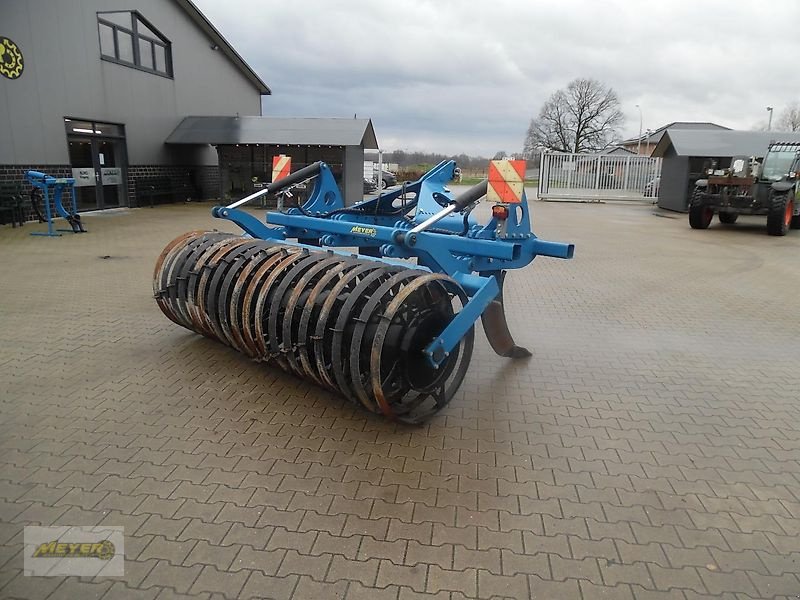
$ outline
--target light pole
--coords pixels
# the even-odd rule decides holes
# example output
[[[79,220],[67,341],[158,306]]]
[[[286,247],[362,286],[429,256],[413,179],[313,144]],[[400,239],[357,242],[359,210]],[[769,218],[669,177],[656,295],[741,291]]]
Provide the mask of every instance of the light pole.
[[[636,104],[638,105],[635,105],[639,112],[639,132],[637,144],[637,155],[640,154],[641,143],[642,133],[642,113],[640,105]]]
[[[769,117],[767,131],[771,131],[771,125],[773,113],[773,107],[769,106],[765,108],[769,113]]]

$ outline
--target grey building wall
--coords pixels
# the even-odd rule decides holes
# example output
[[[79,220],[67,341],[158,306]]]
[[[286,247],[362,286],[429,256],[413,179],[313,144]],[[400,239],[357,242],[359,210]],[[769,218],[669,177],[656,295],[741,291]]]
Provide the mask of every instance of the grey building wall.
[[[350,206],[362,200],[364,196],[364,186],[363,182],[364,174],[364,149],[359,146],[346,146],[344,156],[342,191],[344,200],[346,206]]]
[[[659,191],[658,206],[665,209],[683,212],[687,210],[687,191],[689,167],[689,157],[677,156],[673,148],[670,148],[663,158]]]
[[[171,0],[3,0],[0,34],[11,38],[23,51],[25,66],[22,76],[14,81],[0,77],[0,164],[69,164],[64,116],[125,124],[129,165],[176,164],[216,165],[216,153],[210,146],[178,151],[164,146],[163,141],[185,115],[261,115],[261,94],[223,53],[212,49],[210,40],[190,19],[184,10]],[[101,60],[96,12],[100,10],[127,10],[136,9],[172,43],[173,79]]]

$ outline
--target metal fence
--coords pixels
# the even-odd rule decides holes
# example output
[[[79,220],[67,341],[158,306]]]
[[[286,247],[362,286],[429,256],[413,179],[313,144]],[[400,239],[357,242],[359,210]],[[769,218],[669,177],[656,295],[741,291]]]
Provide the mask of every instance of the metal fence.
[[[538,190],[538,198],[545,200],[582,200],[589,201],[612,200],[655,200],[658,196],[661,168],[661,159],[635,155],[543,153],[541,157]]]

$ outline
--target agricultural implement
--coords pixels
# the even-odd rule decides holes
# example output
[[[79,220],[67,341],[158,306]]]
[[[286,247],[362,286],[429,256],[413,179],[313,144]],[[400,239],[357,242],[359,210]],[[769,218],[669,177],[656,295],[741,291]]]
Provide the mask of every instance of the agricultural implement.
[[[504,272],[528,265],[537,255],[571,259],[574,245],[541,240],[531,232],[529,208],[522,184],[521,166],[511,161],[493,162],[487,180],[454,197],[446,186],[454,176],[455,162],[444,161],[415,181],[347,208],[327,164],[313,163],[228,206],[215,206],[212,215],[238,224],[246,236],[210,231],[192,231],[172,241],[159,256],[154,273],[154,296],[165,315],[179,325],[222,342],[255,359],[268,360],[297,375],[336,392],[371,411],[407,423],[420,423],[445,407],[466,375],[472,353],[475,323],[480,317],[492,349],[501,356],[520,359],[531,354],[515,343],[509,331],[503,305]],[[305,203],[284,212],[267,212],[265,223],[240,207],[266,194],[285,194],[310,180],[312,188]],[[484,224],[477,222],[473,210],[487,193],[495,202]],[[492,173],[507,172],[516,167],[519,181],[494,180]]]
[[[41,172],[31,170],[26,172],[25,177],[32,186],[31,195],[32,206],[40,222],[46,222],[48,227],[47,232],[32,232],[31,235],[40,236],[56,237],[61,236],[61,232],[84,233],[86,232],[77,209],[77,203],[74,178],[56,178]],[[66,220],[72,229],[56,229],[52,212],[51,203],[58,215]],[[64,205],[64,198],[65,192],[69,197],[69,211]],[[43,201],[44,211],[43,215],[38,203],[40,196]]]

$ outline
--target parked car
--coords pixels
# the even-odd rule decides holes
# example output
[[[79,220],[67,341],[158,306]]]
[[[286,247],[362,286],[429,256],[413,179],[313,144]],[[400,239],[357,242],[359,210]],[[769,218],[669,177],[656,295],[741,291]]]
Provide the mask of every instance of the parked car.
[[[645,197],[658,197],[660,184],[660,176],[657,176],[645,184],[643,192]]]
[[[366,178],[364,178],[363,183],[363,191],[364,195],[373,193],[377,191],[377,186],[376,182]]]
[[[383,170],[382,184],[381,187],[383,189],[393,186],[397,185],[397,178],[395,174],[387,170]]]

